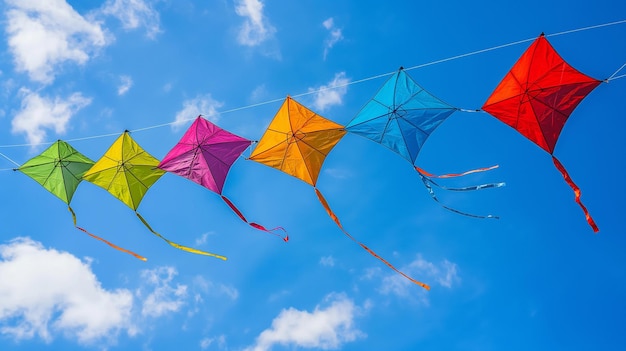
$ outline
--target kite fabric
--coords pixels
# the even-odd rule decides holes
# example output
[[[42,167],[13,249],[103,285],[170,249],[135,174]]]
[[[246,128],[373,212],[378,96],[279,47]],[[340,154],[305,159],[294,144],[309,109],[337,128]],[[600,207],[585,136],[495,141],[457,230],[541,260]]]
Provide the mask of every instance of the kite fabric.
[[[428,289],[428,285],[417,281],[400,271],[365,245],[357,240],[346,231],[320,191],[315,187],[323,162],[328,154],[347,132],[344,127],[321,116],[310,110],[288,96],[285,100],[267,129],[250,155],[249,159],[277,169],[297,178],[313,186],[317,196],[327,213],[345,235],[355,242],[372,255],[380,260],[393,270],[400,274],[414,283]]]
[[[505,76],[484,104],[482,109],[513,128],[550,154],[555,165],[575,194],[575,200],[584,212],[587,222],[596,233],[600,230],[580,199],[581,192],[559,160],[554,155],[554,150],[560,134],[569,116],[584,98],[602,82],[580,72],[568,64],[556,51],[542,33],[522,55]]]
[[[175,248],[189,252],[219,258],[226,261],[226,257],[184,246],[171,241],[167,239],[153,229],[137,211],[139,205],[147,190],[166,172],[157,168],[159,161],[140,147],[131,137],[126,130],[110,147],[102,157],[83,175],[83,179],[103,188],[132,209],[144,225],[155,235],[162,239]]]
[[[462,212],[444,205],[437,198],[431,185],[447,190],[458,191],[466,191],[502,187],[505,183],[496,183],[458,188],[441,186],[430,178],[450,178],[493,169],[497,166],[469,171],[459,174],[450,174],[438,176],[425,171],[415,165],[416,158],[427,139],[435,129],[453,113],[459,109],[447,104],[424,89],[401,67],[381,87],[377,92],[345,127],[347,131],[367,138],[386,147],[401,156],[413,165],[432,198],[445,208],[456,213],[477,218],[499,218],[492,215],[480,216]]]
[[[118,250],[129,254],[146,262],[146,258],[126,249],[120,247],[102,238],[89,232],[81,227],[77,226],[77,221],[75,213],[70,204],[73,196],[79,184],[82,180],[82,176],[91,168],[95,162],[79,152],[70,145],[62,140],[58,140],[40,154],[32,158],[15,170],[19,171],[33,179],[41,185],[47,190],[68,205],[68,209],[72,216],[74,226],[79,230],[96,239],[101,241]]]
[[[283,236],[277,233],[279,230],[286,233],[283,227],[268,229],[261,225],[247,220],[241,212],[228,198],[223,195],[223,187],[230,168],[243,152],[251,145],[252,141],[231,133],[217,126],[201,116],[198,116],[179,141],[167,154],[159,164],[159,169],[184,177],[218,194],[222,199],[237,215],[242,220],[253,228],[281,237],[284,241],[288,241],[288,236]]]

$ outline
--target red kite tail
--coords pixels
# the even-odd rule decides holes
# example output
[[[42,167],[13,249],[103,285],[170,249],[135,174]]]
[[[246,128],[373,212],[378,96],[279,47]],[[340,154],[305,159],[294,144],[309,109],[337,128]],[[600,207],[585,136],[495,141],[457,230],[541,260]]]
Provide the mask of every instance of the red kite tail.
[[[71,207],[68,206],[68,210],[71,212],[74,224],[75,227],[79,230],[85,233],[93,238],[101,241],[105,243],[111,247],[122,252],[127,253],[142,261],[147,261],[147,258],[146,258],[131,251],[118,246],[100,237],[89,232],[83,228],[77,226],[76,223],[76,216],[74,212]]]
[[[410,277],[393,266],[393,265],[377,254],[372,250],[362,243],[358,241],[352,236],[344,229],[335,213],[334,213],[321,193],[316,187],[315,191],[320,202],[323,206],[328,214],[331,218],[342,231],[346,236],[359,245],[373,256],[381,261],[394,271],[398,273],[410,281],[430,291],[429,285],[419,282]]]
[[[488,171],[491,170],[495,169],[499,167],[499,165],[494,165],[494,166],[482,168],[475,169],[460,173],[457,173],[438,175],[430,173],[419,167],[415,166],[414,167],[417,172],[425,176],[432,178],[448,178],[459,177],[475,173]]]
[[[499,219],[499,217],[491,214],[487,215],[477,215],[464,212],[454,209],[443,204],[440,201],[437,197],[431,185],[431,183],[438,186],[434,181],[420,173],[418,173],[424,184],[432,199],[438,203],[444,208],[452,212],[466,216],[474,218],[484,219],[486,218]],[[504,183],[496,183],[498,184],[502,184],[497,186],[488,184],[486,185],[481,185],[484,187],[500,187]],[[462,188],[448,188],[447,190],[463,191]],[[471,190],[477,190],[475,189],[468,189]],[[473,186],[469,188],[474,188]]]
[[[173,242],[164,237],[160,234],[153,230],[144,218],[137,212],[134,212],[137,216],[146,227],[148,229],[155,235],[167,242],[170,245],[178,249],[189,252],[202,255],[210,256],[224,260],[228,259],[223,256],[207,252],[192,248],[181,245]]]
[[[553,154],[552,157],[553,163],[560,172],[564,178],[567,184],[573,189],[575,196],[575,200],[584,212],[587,223],[591,226],[594,232],[597,233],[599,230],[595,222],[582,202],[580,198],[581,196],[581,190],[573,181],[563,165],[561,163]]]
[[[232,210],[240,219],[249,225],[254,228],[268,233],[279,237],[283,239],[283,241],[288,242],[289,238],[286,230],[282,227],[277,227],[270,229],[268,229],[261,225],[253,222],[249,222],[244,216],[241,212],[229,199],[222,195],[220,195],[222,199]],[[281,231],[286,234],[283,236],[275,231]]]

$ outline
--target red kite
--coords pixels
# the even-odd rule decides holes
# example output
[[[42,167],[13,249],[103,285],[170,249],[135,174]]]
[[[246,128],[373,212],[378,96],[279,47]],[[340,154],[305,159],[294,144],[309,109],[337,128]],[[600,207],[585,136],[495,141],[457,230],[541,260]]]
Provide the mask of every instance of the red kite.
[[[590,77],[578,71],[563,60],[550,44],[542,33],[522,55],[489,97],[482,109],[513,128],[550,154],[555,165],[575,193],[575,200],[585,213],[586,219],[595,232],[600,231],[580,199],[580,189],[572,180],[562,164],[554,155],[554,149],[561,131],[569,116],[577,106],[601,81]]]

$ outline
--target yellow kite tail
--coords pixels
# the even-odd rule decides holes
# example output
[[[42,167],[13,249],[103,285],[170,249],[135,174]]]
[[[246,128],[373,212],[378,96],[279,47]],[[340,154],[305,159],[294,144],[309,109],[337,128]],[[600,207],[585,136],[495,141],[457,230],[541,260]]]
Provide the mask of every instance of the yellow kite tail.
[[[136,258],[141,260],[143,261],[147,261],[147,258],[146,258],[131,251],[118,246],[100,237],[89,232],[83,228],[77,226],[77,222],[75,213],[74,212],[71,207],[68,206],[68,209],[72,215],[74,226],[79,230],[85,233],[93,238],[101,241],[105,243],[111,247],[122,252],[128,253]]]
[[[224,260],[228,259],[224,256],[219,255],[207,252],[192,248],[181,245],[173,242],[164,237],[160,234],[152,229],[145,219],[137,212],[134,212],[137,216],[146,227],[148,229],[155,235],[167,242],[170,245],[178,249],[189,252],[202,255],[210,256]]]

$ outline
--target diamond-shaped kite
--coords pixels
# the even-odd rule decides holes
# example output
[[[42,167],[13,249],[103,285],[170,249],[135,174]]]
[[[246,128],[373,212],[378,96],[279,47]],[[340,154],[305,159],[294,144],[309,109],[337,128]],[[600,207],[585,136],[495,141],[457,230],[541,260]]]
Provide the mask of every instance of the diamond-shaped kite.
[[[301,180],[313,186],[319,200],[328,214],[342,231],[352,240],[392,269],[411,281],[429,290],[428,285],[417,281],[400,271],[365,245],[354,238],[345,230],[321,193],[316,186],[317,179],[324,161],[327,155],[346,133],[344,127],[317,114],[289,97],[287,97],[252,153],[249,159],[280,170]]]
[[[225,257],[177,244],[167,239],[152,229],[145,219],[137,211],[138,207],[147,190],[166,172],[158,168],[159,161],[140,147],[131,137],[126,130],[110,147],[102,157],[83,175],[83,179],[103,188],[131,208],[146,227],[154,234],[176,248],[193,253],[216,257],[225,260]]]
[[[580,199],[580,189],[573,181],[561,163],[554,155],[554,149],[561,131],[569,116],[578,105],[601,81],[590,77],[580,72],[565,62],[550,44],[542,33],[522,55],[495,89],[484,105],[482,109],[513,128],[550,154],[556,167],[561,173],[566,181],[575,192],[575,199],[585,213],[586,220],[596,233],[599,229]]]
[[[449,178],[493,169],[497,166],[469,171],[459,174],[450,174],[438,176],[427,172],[415,165],[416,159],[422,147],[431,133],[453,113],[459,109],[444,102],[424,89],[409,76],[402,67],[391,76],[357,114],[346,126],[347,131],[365,137],[386,147],[400,155],[413,165],[434,200],[440,202],[432,189],[431,184],[447,190],[460,191],[476,190],[503,186],[505,183],[496,183],[460,188],[453,188],[441,186],[430,178]],[[463,215],[480,218],[498,218],[492,215],[480,216],[466,213],[453,209],[442,204],[444,208]]]
[[[145,258],[135,253],[122,248],[77,226],[76,214],[70,205],[73,196],[79,184],[82,180],[82,176],[93,166],[94,162],[86,156],[80,153],[69,144],[59,139],[39,155],[32,158],[16,169],[33,179],[61,200],[68,205],[68,209],[72,215],[74,226],[90,236],[103,242],[116,249],[130,254],[140,259],[145,261]]]
[[[224,184],[231,166],[244,151],[251,145],[252,141],[231,133],[217,126],[201,116],[198,116],[179,141],[168,153],[160,163],[158,167],[165,171],[173,173],[188,179],[218,194],[229,207],[238,215],[240,219],[257,229],[282,237],[274,232],[278,230],[285,230],[281,227],[267,229],[262,225],[248,221],[234,204],[222,194]],[[283,240],[288,241],[286,235]]]

